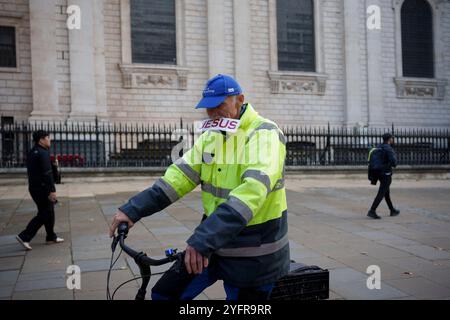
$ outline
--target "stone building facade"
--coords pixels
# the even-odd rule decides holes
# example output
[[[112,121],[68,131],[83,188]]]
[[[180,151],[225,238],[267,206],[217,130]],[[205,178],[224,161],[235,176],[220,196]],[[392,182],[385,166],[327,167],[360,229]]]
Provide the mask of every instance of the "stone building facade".
[[[187,122],[203,118],[206,114],[193,108],[200,98],[205,81],[212,75],[223,73],[235,76],[242,85],[247,99],[263,115],[283,125],[323,125],[380,127],[384,126],[450,128],[450,1],[444,0],[139,0],[0,0],[0,114],[5,121],[40,120],[89,121],[96,119],[112,122],[178,122],[181,117]],[[162,22],[160,37],[173,35],[173,44],[167,51],[173,55],[173,63],[142,62],[138,50],[145,52],[163,50],[146,43],[144,23],[153,23]],[[420,30],[429,28],[428,39],[422,39],[430,48],[421,51],[420,43],[408,41],[414,33],[415,18]],[[414,54],[421,53],[426,61],[417,68],[422,74],[412,76],[404,70],[414,70]],[[407,5],[426,7],[419,13],[407,10]],[[164,20],[151,10],[163,5]],[[75,21],[78,13],[80,28],[69,29],[70,21]],[[294,11],[298,11],[304,19],[296,24]],[[408,34],[408,14],[415,14],[409,21],[414,31]],[[404,48],[413,48],[415,53],[408,55]],[[298,45],[289,46],[291,36]],[[297,59],[296,53],[304,52],[304,57]]]

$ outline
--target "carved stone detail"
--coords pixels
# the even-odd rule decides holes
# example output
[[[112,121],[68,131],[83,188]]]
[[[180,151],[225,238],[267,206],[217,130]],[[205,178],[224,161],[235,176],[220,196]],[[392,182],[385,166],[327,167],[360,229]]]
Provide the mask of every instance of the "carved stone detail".
[[[271,92],[275,94],[280,93],[304,94],[307,95],[324,95],[326,88],[326,81],[328,76],[324,74],[312,73],[284,72],[277,71],[279,72],[269,72],[270,83],[271,88]]]
[[[122,73],[123,88],[153,88],[183,90],[187,90],[187,79],[188,69],[175,66],[162,66],[140,65],[136,64],[128,65],[120,64],[119,67]]]
[[[418,98],[441,99],[445,99],[445,92],[448,81],[444,79],[432,79],[410,78],[395,78],[394,80],[396,85],[397,93],[397,97],[402,98]]]

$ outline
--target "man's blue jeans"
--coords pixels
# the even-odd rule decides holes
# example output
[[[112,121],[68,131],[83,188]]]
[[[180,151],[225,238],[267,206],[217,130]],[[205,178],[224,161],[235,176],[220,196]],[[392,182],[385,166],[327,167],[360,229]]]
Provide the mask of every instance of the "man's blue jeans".
[[[266,300],[268,299],[273,288],[273,284],[266,285],[255,288],[238,288],[224,282],[224,287],[226,294],[227,300],[247,300],[251,299],[258,300]],[[179,300],[192,300],[207,288],[215,283],[218,279],[208,272],[208,268],[205,268],[201,274],[195,276],[186,287],[179,298]],[[168,300],[171,298],[156,292],[152,288],[152,300]]]

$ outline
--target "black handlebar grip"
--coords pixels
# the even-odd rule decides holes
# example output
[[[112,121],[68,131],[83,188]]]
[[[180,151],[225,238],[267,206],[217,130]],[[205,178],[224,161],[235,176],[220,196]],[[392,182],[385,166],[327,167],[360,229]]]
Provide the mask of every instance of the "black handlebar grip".
[[[124,234],[122,235],[127,235],[128,233],[129,228],[128,227],[128,223],[126,222],[121,222],[118,227],[118,233],[119,235]]]

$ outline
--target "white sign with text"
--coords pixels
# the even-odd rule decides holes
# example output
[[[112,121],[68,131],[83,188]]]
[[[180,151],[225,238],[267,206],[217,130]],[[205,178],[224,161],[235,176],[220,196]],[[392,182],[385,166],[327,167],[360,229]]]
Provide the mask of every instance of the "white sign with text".
[[[236,119],[222,118],[218,119],[208,119],[201,121],[197,127],[197,130],[203,132],[209,130],[225,131],[228,132],[235,133],[239,127],[240,123],[240,120]]]

